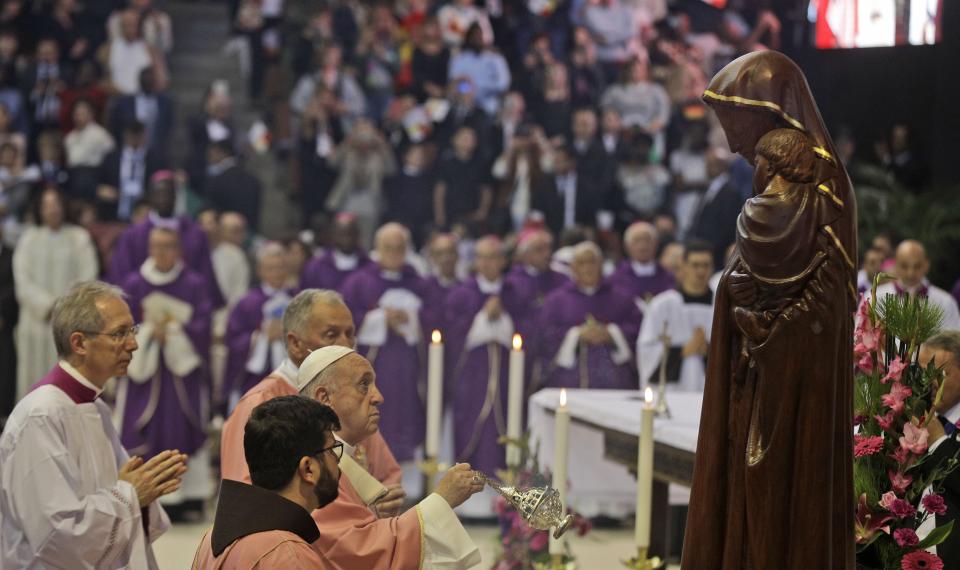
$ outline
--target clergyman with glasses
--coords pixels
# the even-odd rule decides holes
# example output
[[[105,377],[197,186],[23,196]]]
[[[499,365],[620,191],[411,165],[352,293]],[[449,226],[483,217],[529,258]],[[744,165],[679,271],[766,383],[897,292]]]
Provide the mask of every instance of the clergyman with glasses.
[[[111,411],[99,396],[110,377],[124,375],[138,345],[134,320],[121,290],[99,281],[79,282],[55,302],[51,312],[51,322],[59,363],[17,404],[0,437],[0,567],[9,570],[41,567],[114,569],[119,568],[157,568],[151,545],[169,526],[169,520],[156,499],[179,490],[187,456],[174,450],[159,450],[152,458],[128,457],[111,422]]]
[[[192,565],[193,570],[211,570],[225,568],[325,569],[330,568],[311,546],[319,536],[319,529],[309,514],[316,509],[321,509],[337,497],[340,474],[338,462],[343,452],[343,444],[334,438],[333,431],[341,428],[337,415],[328,407],[315,401],[295,395],[275,397],[255,407],[246,424],[243,438],[252,484],[227,479],[222,482],[214,525],[203,538]]]

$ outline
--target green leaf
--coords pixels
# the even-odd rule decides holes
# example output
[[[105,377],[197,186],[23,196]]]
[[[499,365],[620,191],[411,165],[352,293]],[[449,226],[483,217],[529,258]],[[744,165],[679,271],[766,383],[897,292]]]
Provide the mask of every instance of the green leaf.
[[[919,544],[917,548],[921,550],[940,544],[949,536],[953,529],[954,521],[951,521],[945,525],[937,527],[926,536]]]

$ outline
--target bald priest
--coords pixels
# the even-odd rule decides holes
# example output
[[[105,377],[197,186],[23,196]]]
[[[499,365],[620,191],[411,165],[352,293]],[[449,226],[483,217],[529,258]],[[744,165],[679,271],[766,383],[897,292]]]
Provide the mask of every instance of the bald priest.
[[[439,482],[435,492],[401,515],[385,517],[377,511],[377,502],[388,490],[364,469],[354,452],[355,445],[378,431],[383,397],[377,386],[375,372],[369,361],[348,347],[330,346],[313,351],[301,364],[298,374],[300,394],[332,407],[342,427],[334,434],[345,447],[340,462],[339,496],[330,505],[312,512],[321,536],[313,545],[329,567],[339,570],[375,569],[392,570],[418,570],[422,568],[460,569],[473,567],[481,562],[479,551],[452,510],[484,487],[482,480],[467,464],[459,464],[450,469]]]

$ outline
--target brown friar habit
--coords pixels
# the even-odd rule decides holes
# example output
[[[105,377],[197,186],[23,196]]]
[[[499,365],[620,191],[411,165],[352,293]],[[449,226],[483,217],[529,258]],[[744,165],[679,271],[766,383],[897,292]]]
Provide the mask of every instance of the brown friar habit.
[[[842,570],[854,568],[852,456],[852,314],[855,309],[856,204],[849,179],[836,153],[802,72],[787,56],[767,50],[742,56],[717,73],[703,97],[708,105],[736,113],[743,120],[757,119],[804,133],[800,139],[812,152],[805,171],[774,180],[772,187],[757,183],[738,221],[736,254],[728,265],[718,286],[704,399],[682,562],[683,570]],[[756,301],[739,309],[728,287],[734,272],[748,275],[757,288]],[[761,328],[744,327],[743,312],[761,316]]]

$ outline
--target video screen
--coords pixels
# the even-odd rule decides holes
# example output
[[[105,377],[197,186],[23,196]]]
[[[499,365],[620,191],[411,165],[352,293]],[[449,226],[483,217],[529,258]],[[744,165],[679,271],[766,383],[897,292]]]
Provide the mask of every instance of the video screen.
[[[809,19],[815,27],[814,41],[817,48],[858,48],[937,44],[941,38],[941,19],[944,0],[810,0]]]

